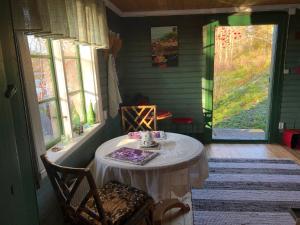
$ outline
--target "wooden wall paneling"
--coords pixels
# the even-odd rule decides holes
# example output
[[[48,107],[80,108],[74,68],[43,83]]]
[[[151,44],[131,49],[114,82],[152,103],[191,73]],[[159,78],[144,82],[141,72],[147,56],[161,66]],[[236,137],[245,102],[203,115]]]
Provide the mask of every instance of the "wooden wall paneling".
[[[281,121],[285,122],[285,128],[300,128],[300,88],[299,90],[300,84],[300,75],[291,72],[288,74],[284,74],[283,89],[282,101],[281,114]],[[292,68],[300,66],[300,40],[296,39],[295,35],[294,35],[296,31],[300,29],[300,25],[298,21],[300,20],[300,11],[298,10],[296,15],[291,17],[291,21],[290,26],[288,41],[286,53],[285,68],[291,70],[292,72]]]
[[[26,100],[24,97],[24,92],[21,73],[18,63],[17,49],[15,41],[15,35],[11,18],[10,0],[2,0],[0,6],[3,11],[0,16],[0,39],[2,48],[1,51],[1,63],[3,68],[0,75],[0,111],[1,149],[0,153],[1,163],[0,167],[2,180],[1,191],[1,199],[5,199],[1,203],[2,207],[1,218],[1,224],[34,225],[38,225],[38,210],[35,191],[35,184],[31,152],[32,146],[30,141],[29,128],[26,106]],[[12,85],[17,91],[8,98],[3,95],[7,89],[7,85]],[[11,217],[6,222],[7,217]]]
[[[202,48],[202,27],[203,23],[201,17],[172,17],[168,18],[143,18],[127,19],[125,23],[126,31],[124,42],[124,48],[122,60],[124,65],[123,70],[123,79],[121,79],[122,94],[131,99],[137,93],[141,93],[150,98],[150,102],[157,105],[159,110],[167,110],[173,113],[173,117],[193,117],[195,122],[195,132],[201,133],[203,125],[202,120],[201,93],[201,80],[204,66]],[[150,32],[151,26],[171,26],[173,25],[178,26],[179,58],[179,63],[177,67],[161,68],[153,67],[151,60],[151,36]],[[159,127],[168,129],[171,127]],[[182,129],[188,129],[183,126]],[[159,121],[158,126],[161,126]]]

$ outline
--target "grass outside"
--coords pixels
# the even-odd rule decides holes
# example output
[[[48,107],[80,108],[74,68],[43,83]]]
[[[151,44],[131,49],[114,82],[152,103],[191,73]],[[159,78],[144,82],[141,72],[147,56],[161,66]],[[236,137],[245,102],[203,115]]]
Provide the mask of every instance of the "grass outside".
[[[218,52],[216,49],[216,55],[214,85],[214,100],[213,123],[213,128],[227,128],[250,129],[261,129],[266,131],[269,108],[268,98],[270,70],[272,43],[272,31],[271,27],[259,26],[253,31],[262,33],[265,29],[269,34],[270,42],[263,42],[259,39],[252,42],[251,47],[247,40],[232,47],[235,53],[231,59],[226,62],[218,60],[218,57],[222,59],[223,58],[218,56]],[[242,35],[246,32],[244,27],[240,28]],[[225,50],[220,49],[221,52]]]

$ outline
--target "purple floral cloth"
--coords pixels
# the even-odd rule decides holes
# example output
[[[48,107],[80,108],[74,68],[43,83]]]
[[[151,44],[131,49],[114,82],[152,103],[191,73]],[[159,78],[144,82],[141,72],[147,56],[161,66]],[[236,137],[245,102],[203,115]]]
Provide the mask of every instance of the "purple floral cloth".
[[[158,153],[156,152],[147,151],[143,150],[135,149],[124,147],[121,148],[112,152],[105,156],[108,158],[116,160],[121,161],[132,163],[138,165],[143,165],[148,162],[152,159],[158,155]]]

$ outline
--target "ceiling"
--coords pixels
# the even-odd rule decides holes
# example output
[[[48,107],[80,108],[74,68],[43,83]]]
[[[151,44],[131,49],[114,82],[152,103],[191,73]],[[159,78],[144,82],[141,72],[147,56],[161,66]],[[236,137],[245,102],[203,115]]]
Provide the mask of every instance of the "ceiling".
[[[245,7],[254,6],[274,5],[287,4],[299,4],[300,0],[110,0],[111,3],[122,12],[127,13],[136,12],[155,11],[178,10],[212,9],[219,8]]]

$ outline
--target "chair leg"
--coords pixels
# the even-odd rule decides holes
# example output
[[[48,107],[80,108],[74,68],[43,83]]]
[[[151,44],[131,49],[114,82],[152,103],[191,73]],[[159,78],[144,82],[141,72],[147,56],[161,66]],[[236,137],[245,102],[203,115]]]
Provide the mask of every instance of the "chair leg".
[[[146,224],[149,225],[153,225],[153,224],[150,219],[148,215],[145,219],[146,220]]]
[[[149,210],[148,214],[147,212],[148,215],[146,215],[145,220],[146,220],[146,224],[149,225],[154,225],[153,218],[153,210]]]
[[[157,204],[155,209],[155,213],[154,224],[157,225],[161,225],[163,220],[171,220],[190,211],[190,206],[181,202],[177,199],[166,199]],[[175,209],[174,208],[180,209],[178,211],[167,216],[165,216],[165,213],[171,209]]]

